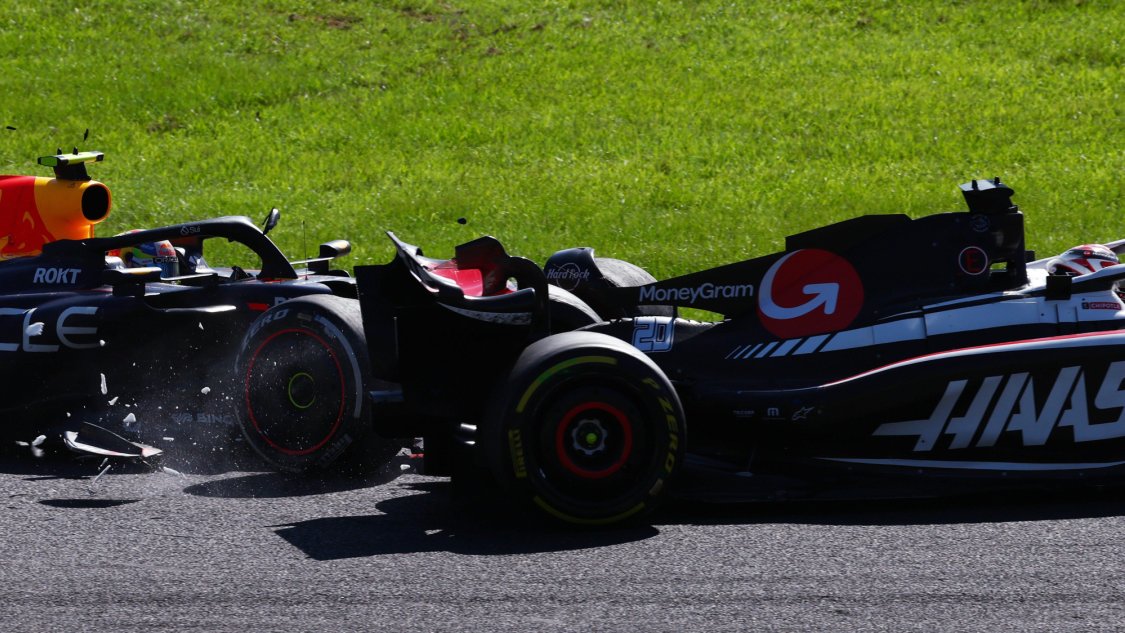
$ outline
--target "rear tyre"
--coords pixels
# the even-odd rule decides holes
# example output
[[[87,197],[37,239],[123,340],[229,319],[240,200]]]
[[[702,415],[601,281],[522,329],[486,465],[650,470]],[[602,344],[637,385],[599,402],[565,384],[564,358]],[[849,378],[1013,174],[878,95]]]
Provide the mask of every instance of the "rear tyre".
[[[285,301],[261,315],[244,338],[235,368],[243,386],[239,420],[240,428],[249,445],[275,468],[292,473],[324,468],[347,456],[346,464],[355,469],[371,472],[386,463],[402,444],[378,438],[372,431],[369,407],[362,392],[369,379],[369,364],[358,302],[337,296],[318,295]]]
[[[606,283],[613,287],[632,287],[646,285],[656,281],[655,277],[640,267],[627,261],[611,258],[595,258],[596,265],[603,276]],[[677,313],[675,306],[654,305],[646,306],[624,306],[622,317],[650,316],[658,316],[675,317]]]
[[[583,301],[569,291],[553,285],[548,285],[549,299],[550,328],[551,332],[558,332],[569,331],[597,323],[602,321],[598,314]]]
[[[483,427],[485,457],[496,479],[518,498],[527,501],[553,517],[569,523],[595,525],[637,520],[655,508],[683,459],[685,423],[680,401],[665,375],[650,359],[620,340],[592,332],[569,332],[548,337],[529,346],[520,356],[504,384],[499,388]]]

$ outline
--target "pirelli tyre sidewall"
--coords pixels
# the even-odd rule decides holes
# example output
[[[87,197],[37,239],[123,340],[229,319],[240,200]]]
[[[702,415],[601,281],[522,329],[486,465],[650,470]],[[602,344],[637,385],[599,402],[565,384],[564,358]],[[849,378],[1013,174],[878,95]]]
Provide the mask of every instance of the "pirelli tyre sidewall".
[[[288,300],[271,308],[255,321],[244,338],[235,369],[242,386],[239,422],[243,434],[251,447],[272,465],[282,471],[299,472],[322,468],[334,463],[358,442],[365,441],[372,435],[368,407],[362,394],[369,367],[358,302],[329,294]]]
[[[506,383],[499,387],[484,427],[485,456],[495,476],[506,488],[550,515],[569,523],[596,525],[635,520],[649,513],[662,497],[669,482],[682,463],[686,428],[681,403],[667,378],[653,362],[630,345],[601,333],[569,332],[544,338],[525,349],[515,364]]]

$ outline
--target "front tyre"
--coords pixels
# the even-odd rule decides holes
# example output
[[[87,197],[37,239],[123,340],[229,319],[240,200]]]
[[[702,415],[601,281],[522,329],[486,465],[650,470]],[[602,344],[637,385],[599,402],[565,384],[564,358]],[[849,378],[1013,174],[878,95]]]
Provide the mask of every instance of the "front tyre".
[[[638,519],[654,509],[683,460],[685,423],[681,404],[667,377],[648,357],[618,339],[591,332],[569,332],[548,337],[529,346],[519,357],[505,384],[499,389],[483,427],[486,459],[496,478],[511,491],[557,519],[576,524],[609,524]]]
[[[371,370],[357,301],[329,295],[318,295],[290,300],[271,308],[257,319],[242,342],[236,368],[243,386],[239,420],[241,430],[250,446],[271,465],[285,472],[300,472],[327,467],[348,453],[362,454],[366,462],[359,467],[370,471],[392,457],[398,446],[374,436],[363,391]]]

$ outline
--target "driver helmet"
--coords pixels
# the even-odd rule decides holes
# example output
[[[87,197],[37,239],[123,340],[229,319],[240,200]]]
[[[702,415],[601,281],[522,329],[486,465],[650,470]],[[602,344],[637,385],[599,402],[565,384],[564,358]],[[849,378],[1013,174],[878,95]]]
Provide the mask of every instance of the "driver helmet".
[[[1073,247],[1047,263],[1047,272],[1051,275],[1059,275],[1076,276],[1088,274],[1119,263],[1117,255],[1106,246],[1099,244],[1088,244]]]
[[[126,267],[132,268],[149,267],[160,267],[162,277],[175,277],[179,275],[179,258],[177,252],[169,240],[160,240],[151,242],[146,242],[118,249],[107,250],[107,255],[120,258]],[[124,232],[118,235],[124,235],[139,232],[139,229]]]

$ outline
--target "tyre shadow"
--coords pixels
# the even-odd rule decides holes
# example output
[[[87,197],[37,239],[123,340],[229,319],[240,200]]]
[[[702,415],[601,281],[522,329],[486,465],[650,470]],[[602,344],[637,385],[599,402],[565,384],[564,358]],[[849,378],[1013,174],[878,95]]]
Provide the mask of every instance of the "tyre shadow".
[[[615,527],[593,530],[562,526],[539,519],[536,515],[501,502],[476,498],[471,500],[451,499],[447,482],[415,484],[408,488],[418,493],[390,499],[376,504],[379,514],[327,517],[272,527],[279,536],[311,558],[319,561],[426,552],[448,552],[468,555],[495,556],[578,550],[616,545],[643,540],[658,535],[660,530],[650,525]]]
[[[935,499],[843,501],[797,501],[730,504],[703,504],[696,502],[671,502],[644,525],[590,529],[570,527],[540,519],[536,514],[498,500],[463,502],[450,498],[448,483],[438,482],[409,486],[418,493],[383,501],[375,506],[382,514],[327,517],[273,527],[280,537],[316,561],[422,552],[448,552],[472,555],[511,555],[604,547],[652,538],[667,526],[799,524],[810,525],[874,526],[1044,521],[1125,516],[1122,490],[1036,491],[999,494],[995,493]]]
[[[290,474],[274,472],[244,474],[187,486],[183,492],[194,496],[229,499],[273,498],[311,496],[359,489],[386,484],[399,477],[402,471],[391,468],[385,468],[376,473],[351,476],[334,473],[312,474]]]

